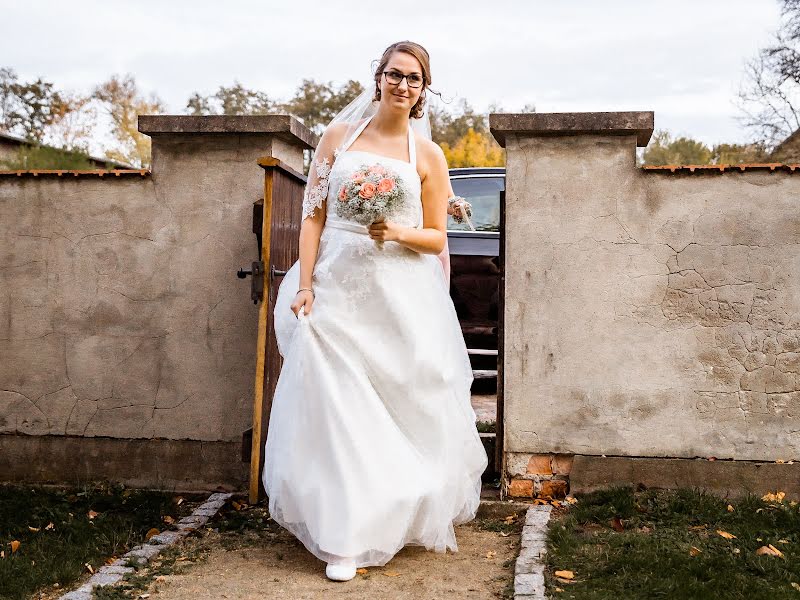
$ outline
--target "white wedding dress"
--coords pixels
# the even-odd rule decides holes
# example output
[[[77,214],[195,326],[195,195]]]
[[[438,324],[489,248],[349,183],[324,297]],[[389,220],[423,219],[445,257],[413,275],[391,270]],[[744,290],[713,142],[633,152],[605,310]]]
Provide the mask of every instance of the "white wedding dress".
[[[481,476],[489,462],[476,427],[469,394],[473,377],[465,343],[437,255],[418,253],[390,240],[380,249],[361,224],[336,216],[333,206],[340,183],[362,165],[379,163],[397,172],[412,193],[393,221],[406,226],[422,228],[422,210],[413,131],[409,126],[409,162],[364,151],[346,151],[368,123],[368,117],[338,152],[330,170],[325,224],[313,273],[314,300],[310,314],[295,316],[290,307],[299,287],[299,260],[288,270],[279,288],[273,315],[277,343],[284,360],[273,399],[262,476],[271,518],[295,535],[312,554],[326,562],[353,557],[357,567],[385,565],[404,545],[420,545],[437,552],[459,551],[453,526],[474,519],[480,500]]]

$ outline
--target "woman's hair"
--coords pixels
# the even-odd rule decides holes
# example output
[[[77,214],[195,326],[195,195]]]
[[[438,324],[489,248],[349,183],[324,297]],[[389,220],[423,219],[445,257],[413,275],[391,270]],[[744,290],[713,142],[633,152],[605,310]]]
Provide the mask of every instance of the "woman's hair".
[[[429,54],[425,48],[419,44],[406,40],[394,43],[387,47],[383,53],[378,65],[374,72],[375,90],[374,100],[380,100],[381,95],[380,88],[381,79],[388,63],[391,57],[394,52],[405,52],[415,57],[421,63],[423,80],[422,91],[416,103],[412,108],[409,116],[413,118],[421,118],[426,98],[426,91],[432,80],[431,75]]]

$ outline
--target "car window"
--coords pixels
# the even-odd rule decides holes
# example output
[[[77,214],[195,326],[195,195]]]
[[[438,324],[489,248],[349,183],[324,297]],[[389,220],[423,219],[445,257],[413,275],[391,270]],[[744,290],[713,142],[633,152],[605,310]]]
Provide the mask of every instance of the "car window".
[[[451,181],[453,189],[456,195],[464,197],[472,206],[472,214],[471,221],[477,231],[488,231],[499,232],[500,208],[500,191],[504,189],[504,177],[489,177],[476,175],[468,177],[460,178],[454,177]],[[471,231],[466,221],[460,224],[455,221],[452,216],[448,215],[447,230],[460,230]]]

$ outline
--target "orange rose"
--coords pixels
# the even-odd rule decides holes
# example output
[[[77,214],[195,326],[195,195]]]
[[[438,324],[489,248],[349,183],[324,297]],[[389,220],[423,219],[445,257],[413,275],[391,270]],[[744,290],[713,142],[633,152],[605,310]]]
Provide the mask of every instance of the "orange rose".
[[[383,193],[389,192],[393,190],[395,185],[393,180],[386,178],[382,178],[378,184],[377,188],[378,192]]]
[[[371,199],[374,195],[376,191],[376,185],[370,182],[367,182],[362,185],[358,195],[365,199]]]

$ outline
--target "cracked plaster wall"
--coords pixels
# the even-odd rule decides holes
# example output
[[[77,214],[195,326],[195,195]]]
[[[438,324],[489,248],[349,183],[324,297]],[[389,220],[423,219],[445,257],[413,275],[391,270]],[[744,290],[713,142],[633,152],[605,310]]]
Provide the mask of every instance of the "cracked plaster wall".
[[[507,144],[505,338],[505,419],[507,451],[532,453],[551,452],[637,456],[709,457],[758,460],[800,459],[800,174],[756,171],[686,176],[645,172],[635,167],[635,136],[580,135],[564,137],[510,137]]]
[[[238,441],[251,422],[258,308],[249,298],[250,281],[237,279],[236,270],[257,258],[256,238],[252,233],[252,203],[263,195],[263,171],[256,163],[257,157],[273,154],[295,167],[302,165],[302,151],[266,135],[173,135],[153,137],[153,175],[144,178],[50,177],[0,178],[0,433]]]

